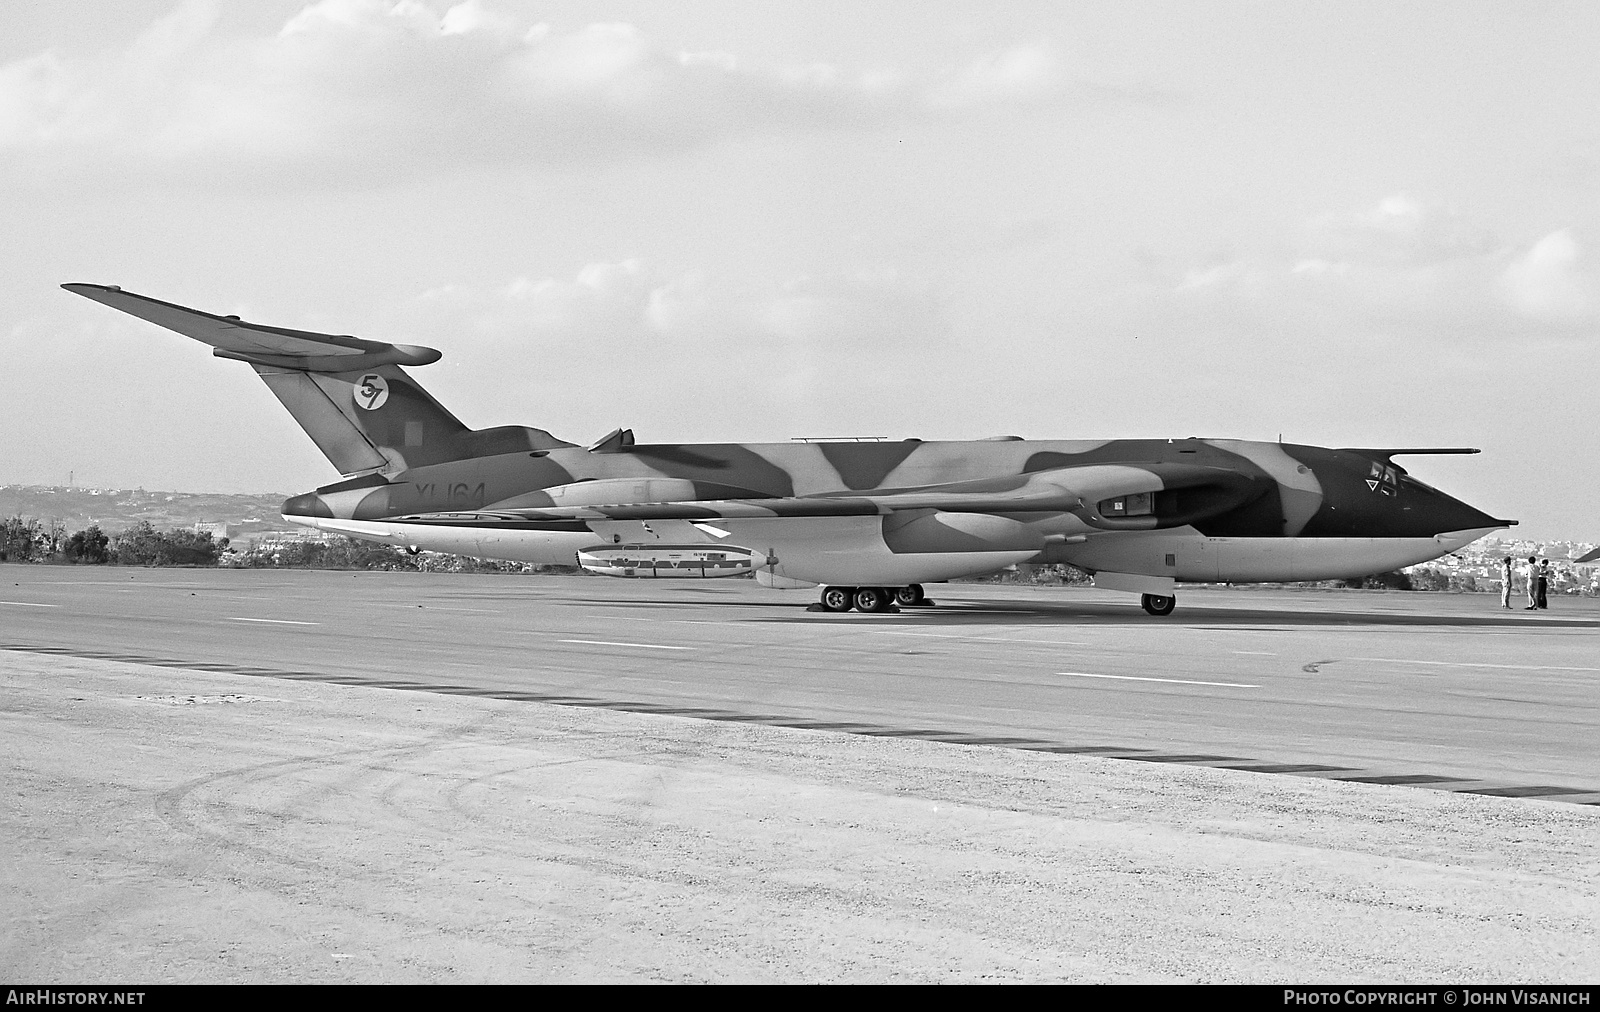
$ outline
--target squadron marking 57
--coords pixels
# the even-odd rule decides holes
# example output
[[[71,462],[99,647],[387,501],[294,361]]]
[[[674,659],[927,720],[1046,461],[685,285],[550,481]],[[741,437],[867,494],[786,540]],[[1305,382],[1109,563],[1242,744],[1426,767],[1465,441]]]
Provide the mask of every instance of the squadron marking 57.
[[[217,356],[250,364],[345,479],[285,501],[282,515],[294,523],[364,539],[491,559],[570,564],[613,575],[695,577],[752,572],[769,587],[818,586],[824,609],[878,611],[923,600],[922,584],[987,573],[1022,562],[1067,563],[1091,571],[1099,587],[1137,593],[1150,614],[1170,614],[1180,581],[1272,582],[1356,577],[1435,559],[1516,521],[1497,519],[1418,481],[1392,459],[1405,454],[1476,453],[1465,448],[1342,448],[1212,438],[668,444],[639,443],[623,428],[586,447],[522,425],[470,430],[433,399],[404,369],[439,361],[438,350],[251,324],[99,285],[67,284],[71,291],[212,346]]]

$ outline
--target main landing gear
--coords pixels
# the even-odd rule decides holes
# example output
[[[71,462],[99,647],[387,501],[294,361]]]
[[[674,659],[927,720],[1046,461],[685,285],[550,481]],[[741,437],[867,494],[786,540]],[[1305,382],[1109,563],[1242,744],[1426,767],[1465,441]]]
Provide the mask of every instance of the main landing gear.
[[[828,586],[823,589],[817,610],[828,612],[844,612],[853,609],[866,613],[877,613],[898,611],[900,607],[931,607],[934,603],[926,597],[922,586],[917,583],[902,587],[850,587]]]
[[[1174,610],[1176,602],[1175,596],[1143,594],[1141,598],[1141,605],[1146,612],[1153,616],[1167,616]]]
[[[922,585],[913,584],[901,587],[860,587],[828,586],[823,589],[818,604],[811,606],[810,610],[826,612],[846,612],[853,609],[865,613],[895,612],[905,607],[932,607],[935,603],[926,597]],[[1175,610],[1176,598],[1172,595],[1142,594],[1141,605],[1148,614],[1159,617],[1169,615]]]

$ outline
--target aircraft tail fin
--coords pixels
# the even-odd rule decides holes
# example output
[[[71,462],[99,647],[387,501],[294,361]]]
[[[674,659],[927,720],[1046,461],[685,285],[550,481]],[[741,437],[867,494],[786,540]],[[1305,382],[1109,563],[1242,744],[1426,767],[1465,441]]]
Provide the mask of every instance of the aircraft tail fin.
[[[389,473],[447,461],[524,450],[573,446],[539,429],[511,426],[480,430],[469,429],[422,388],[401,366],[432,364],[443,356],[434,349],[252,324],[235,317],[215,315],[123,291],[114,286],[67,284],[62,288],[210,345],[215,356],[249,363],[335,467],[346,475],[370,471]]]
[[[469,430],[396,365],[385,365],[364,371],[328,373],[297,370],[251,362],[256,372],[331,462],[343,475],[372,470],[393,471],[472,456],[460,443]]]

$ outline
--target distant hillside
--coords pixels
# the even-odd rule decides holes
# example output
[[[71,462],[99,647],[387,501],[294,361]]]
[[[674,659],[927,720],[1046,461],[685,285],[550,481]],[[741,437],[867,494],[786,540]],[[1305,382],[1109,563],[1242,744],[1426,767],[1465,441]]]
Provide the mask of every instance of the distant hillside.
[[[191,528],[196,524],[228,525],[230,535],[295,529],[281,519],[280,510],[285,494],[234,495],[133,490],[8,485],[0,487],[0,517],[22,516],[48,522],[59,519],[71,532],[96,524],[109,533],[119,532],[139,521],[149,521],[156,529]]]

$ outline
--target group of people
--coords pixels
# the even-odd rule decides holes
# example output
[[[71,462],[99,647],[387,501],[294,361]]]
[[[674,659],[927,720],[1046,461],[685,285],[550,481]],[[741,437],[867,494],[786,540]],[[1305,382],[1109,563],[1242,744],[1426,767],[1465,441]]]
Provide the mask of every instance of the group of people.
[[[1547,609],[1548,605],[1547,595],[1550,572],[1548,559],[1541,560],[1531,555],[1527,560],[1525,571],[1528,603],[1523,610]],[[1512,606],[1511,602],[1513,582],[1513,559],[1507,555],[1502,562],[1502,605],[1509,610]]]

